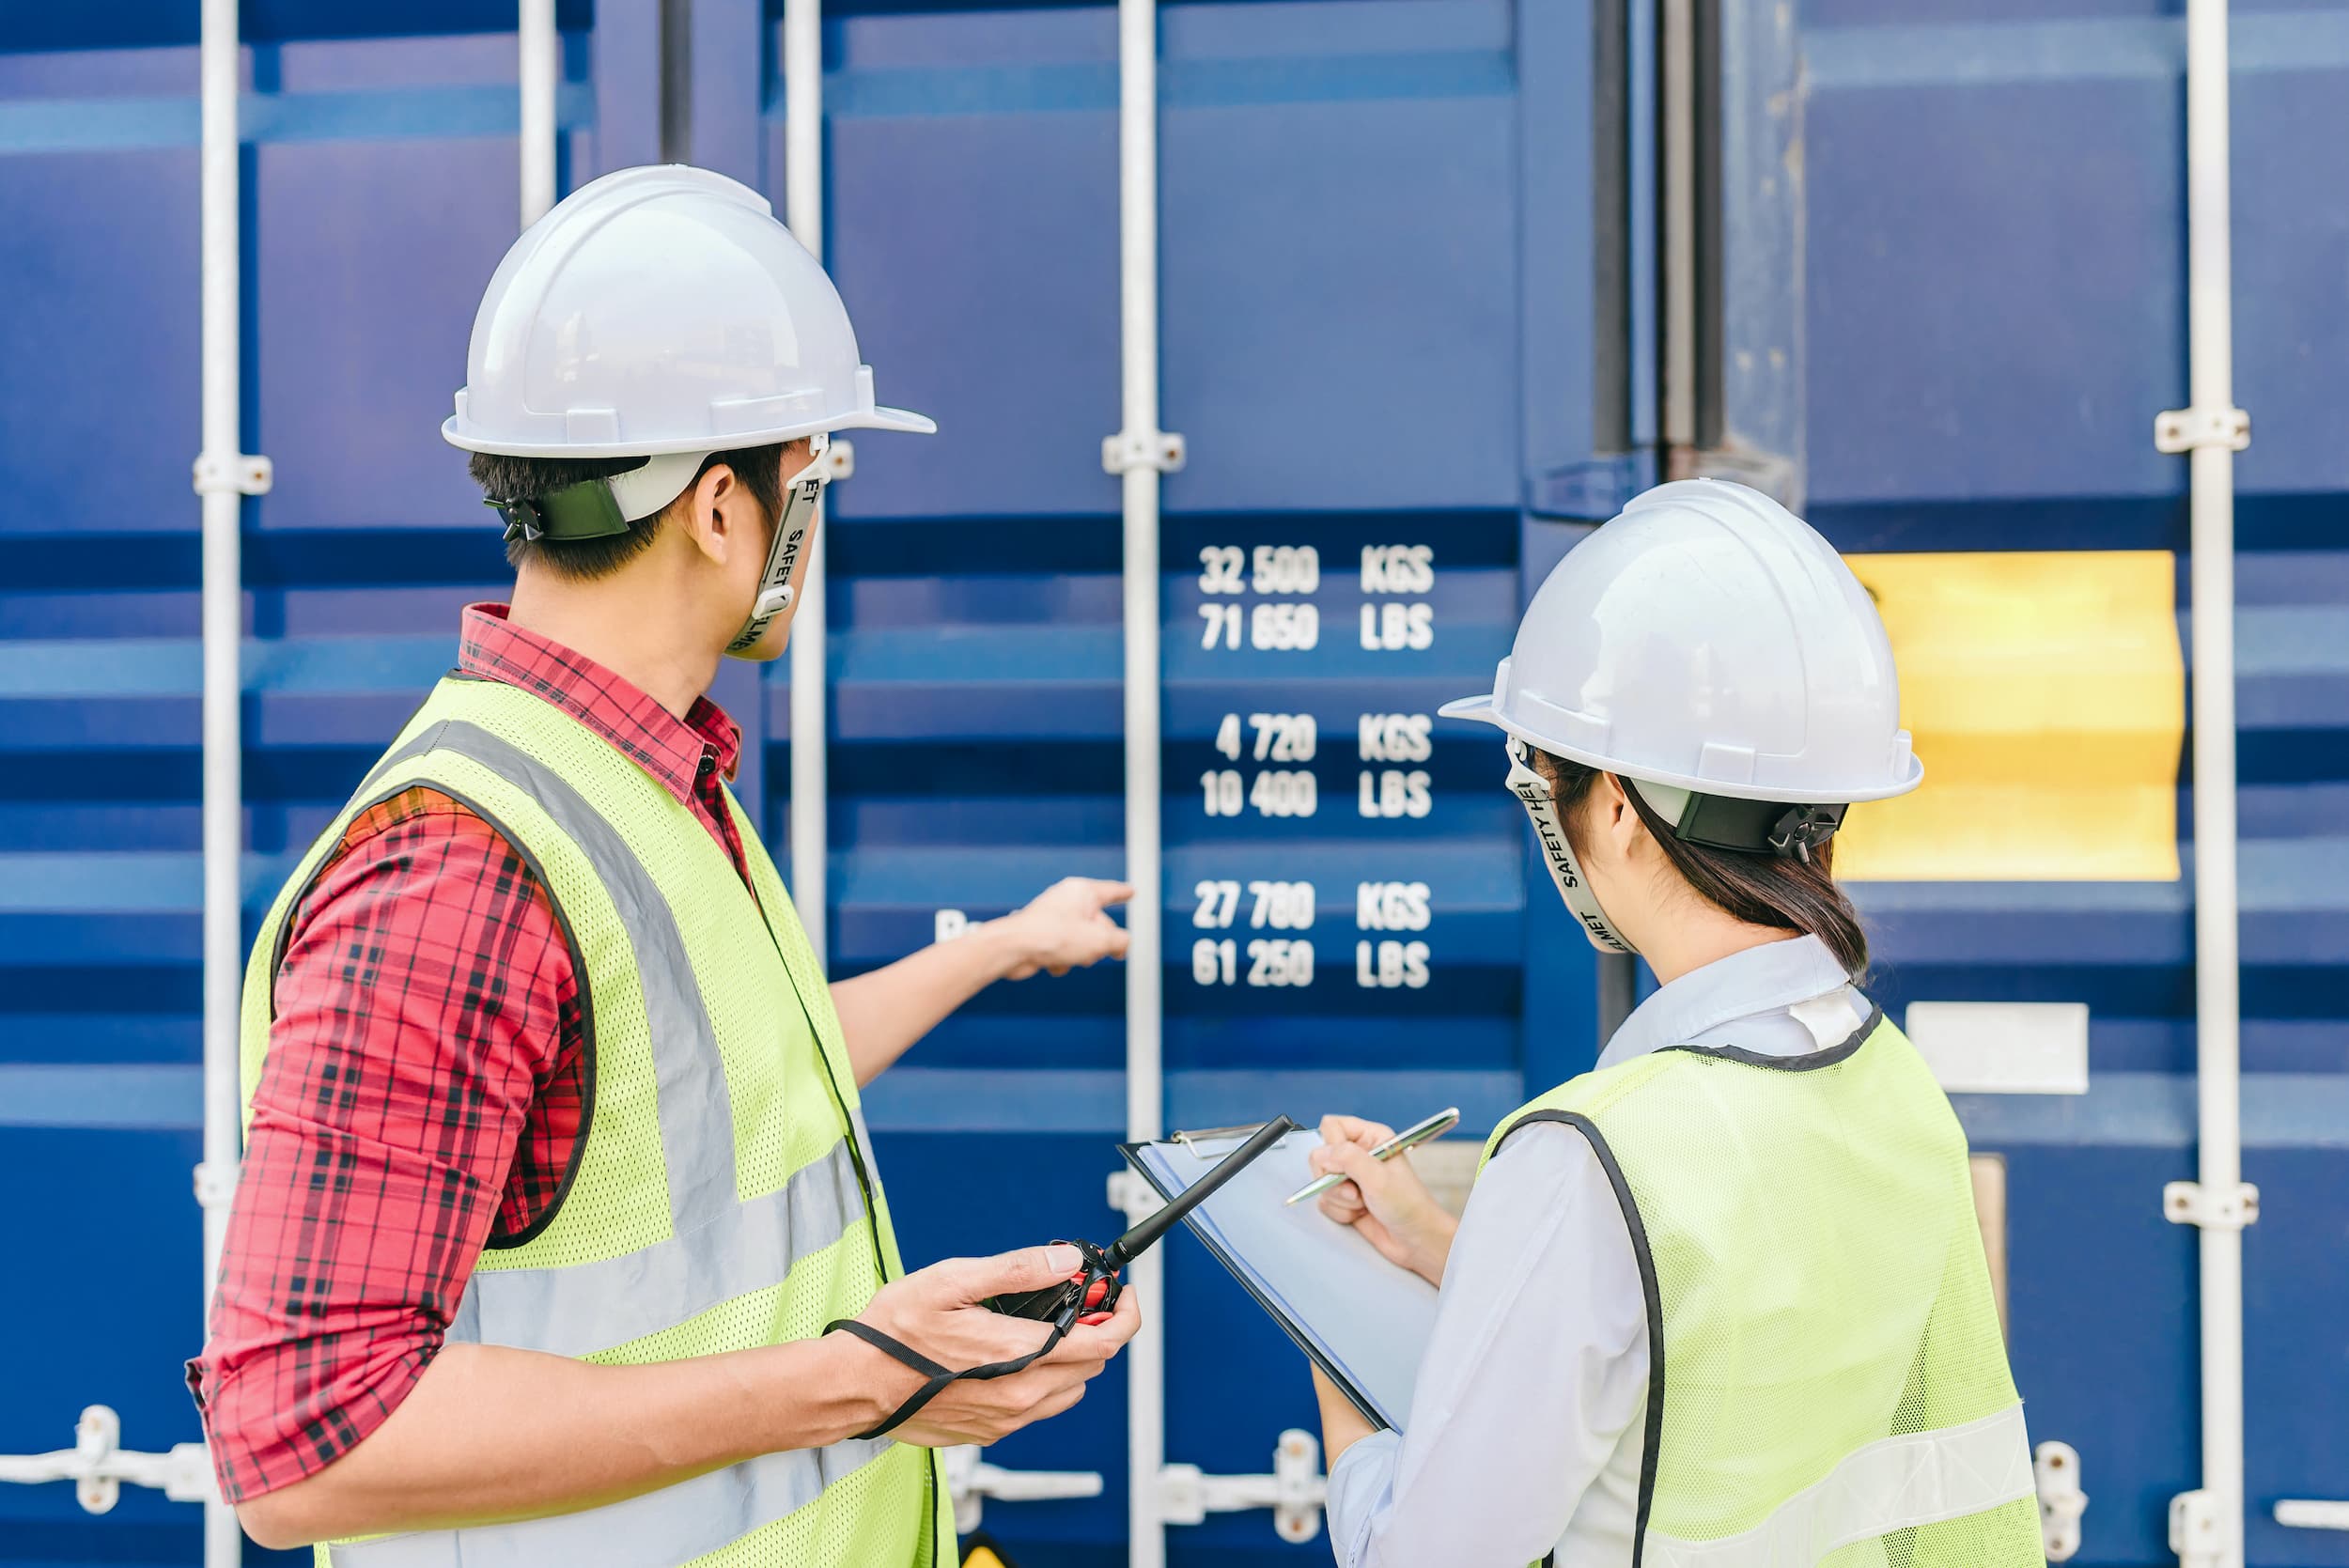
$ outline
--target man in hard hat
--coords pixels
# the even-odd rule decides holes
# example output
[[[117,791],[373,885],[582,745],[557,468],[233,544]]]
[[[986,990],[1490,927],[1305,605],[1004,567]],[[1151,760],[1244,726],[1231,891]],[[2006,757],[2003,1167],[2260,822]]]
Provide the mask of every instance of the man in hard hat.
[[[1046,1248],[904,1272],[859,1105],[859,1089],[984,985],[1123,955],[1122,884],[1071,880],[963,939],[829,988],[752,820],[728,789],[740,735],[705,695],[725,655],[770,660],[784,644],[833,431],[934,428],[923,416],[879,406],[833,286],[750,189],[696,169],[646,167],[597,179],[528,229],[496,270],[473,328],[467,382],[445,427],[506,525],[514,603],[465,612],[459,667],[438,687],[301,862],[260,930],[244,987],[242,1059],[249,1141],[206,1353],[191,1369],[224,1489],[252,1534],[272,1546],[316,1542],[332,1563],[951,1565],[955,1540],[938,1446],[985,1441],[1067,1407],[1138,1327],[1130,1292],[1106,1320],[1054,1327],[993,1313],[986,1296],[1043,1287],[1076,1268],[1074,1249]],[[909,1353],[901,1360],[832,1326],[853,1318]]]

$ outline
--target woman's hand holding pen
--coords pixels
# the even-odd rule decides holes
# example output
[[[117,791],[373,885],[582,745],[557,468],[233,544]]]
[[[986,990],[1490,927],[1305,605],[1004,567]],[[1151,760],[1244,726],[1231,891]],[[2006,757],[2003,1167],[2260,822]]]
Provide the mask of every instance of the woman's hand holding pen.
[[[1350,1116],[1330,1115],[1319,1124],[1323,1143],[1309,1157],[1315,1174],[1341,1173],[1349,1179],[1318,1199],[1321,1211],[1334,1221],[1354,1226],[1384,1257],[1439,1285],[1458,1221],[1435,1200],[1413,1169],[1407,1152],[1382,1161],[1372,1158],[1370,1151],[1395,1136],[1392,1127]]]

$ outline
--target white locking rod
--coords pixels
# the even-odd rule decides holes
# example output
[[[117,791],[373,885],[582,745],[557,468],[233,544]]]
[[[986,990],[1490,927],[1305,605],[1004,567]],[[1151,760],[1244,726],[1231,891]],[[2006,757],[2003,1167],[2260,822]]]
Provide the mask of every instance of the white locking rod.
[[[75,1447],[35,1455],[0,1455],[0,1483],[39,1484],[66,1480],[75,1483],[79,1504],[88,1513],[101,1515],[115,1507],[124,1483],[162,1491],[173,1501],[221,1504],[208,1452],[202,1443],[181,1443],[162,1453],[120,1450],[119,1415],[107,1405],[86,1406],[77,1422]]]
[[[1118,0],[1121,428],[1104,448],[1105,465],[1120,474],[1122,500],[1123,699],[1126,878],[1134,891],[1126,914],[1129,941],[1126,970],[1126,1136],[1134,1141],[1158,1138],[1162,1133],[1161,843],[1159,483],[1168,440],[1159,432],[1157,128],[1158,0]],[[1166,1568],[1159,1475],[1163,1462],[1165,1378],[1161,1333],[1143,1333],[1128,1349],[1128,1568]],[[1146,1323],[1163,1318],[1162,1254],[1155,1249],[1135,1260],[1128,1277]]]
[[[239,1036],[243,963],[242,917],[241,644],[243,615],[241,549],[242,497],[267,489],[272,476],[266,459],[243,454],[241,429],[242,338],[240,91],[241,55],[239,0],[202,0],[199,21],[200,140],[199,177],[200,442],[195,475],[200,500],[202,981],[202,1271],[197,1306],[208,1310],[229,1218],[225,1195],[233,1192],[241,1152]],[[204,1568],[239,1568],[244,1539],[234,1514],[216,1494],[205,1494]]]
[[[1168,1525],[1198,1525],[1209,1513],[1271,1509],[1277,1534],[1291,1544],[1311,1541],[1318,1532],[1327,1496],[1327,1479],[1320,1472],[1320,1443],[1314,1435],[1296,1428],[1283,1432],[1274,1451],[1272,1474],[1209,1476],[1193,1465],[1171,1464],[1160,1467],[1154,1491],[1158,1517]]]
[[[2234,452],[2249,434],[2232,392],[2229,0],[2186,0],[2186,181],[2187,215],[2188,407],[2169,435],[2188,452],[2193,850],[2197,1067],[2197,1182],[2201,1191],[2199,1256],[2201,1476],[2198,1488],[2175,1500],[2171,1542],[2189,1568],[2242,1568],[2244,1499],[2243,1249],[2240,1224],[2227,1222],[2241,1188],[2239,926],[2234,617]]]
[[[2274,1504],[2273,1514],[2278,1523],[2288,1527],[2349,1531],[2349,1500],[2282,1499]]]
[[[983,1498],[1015,1501],[1086,1498],[1100,1496],[1105,1486],[1099,1472],[1061,1472],[1006,1469],[982,1461],[978,1445],[960,1445],[943,1450],[943,1460],[958,1533],[968,1534],[978,1529],[983,1517]]]

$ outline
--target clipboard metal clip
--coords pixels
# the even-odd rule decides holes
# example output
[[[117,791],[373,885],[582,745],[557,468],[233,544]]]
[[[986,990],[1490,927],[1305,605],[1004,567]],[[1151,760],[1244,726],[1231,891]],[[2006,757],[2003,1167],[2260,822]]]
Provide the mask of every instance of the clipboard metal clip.
[[[1268,1124],[1261,1122],[1202,1129],[1179,1130],[1173,1134],[1170,1141],[1184,1147],[1199,1158],[1210,1157],[1209,1153],[1200,1145],[1247,1137]]]

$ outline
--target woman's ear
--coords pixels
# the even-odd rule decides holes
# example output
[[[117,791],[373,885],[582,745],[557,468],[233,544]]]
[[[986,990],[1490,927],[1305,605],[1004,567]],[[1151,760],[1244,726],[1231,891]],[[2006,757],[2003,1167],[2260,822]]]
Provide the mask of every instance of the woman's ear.
[[[1627,860],[1640,853],[1641,840],[1649,838],[1644,822],[1628,796],[1628,787],[1621,778],[1610,773],[1601,773],[1591,791],[1595,831],[1604,837],[1612,858]]]

